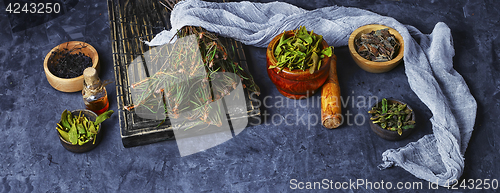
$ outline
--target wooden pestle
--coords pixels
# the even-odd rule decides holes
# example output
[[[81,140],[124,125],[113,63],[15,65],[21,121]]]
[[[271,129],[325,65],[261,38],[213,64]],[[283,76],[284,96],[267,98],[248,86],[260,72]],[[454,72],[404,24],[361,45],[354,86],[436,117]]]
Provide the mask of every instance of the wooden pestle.
[[[336,67],[336,61],[337,59],[335,55],[333,55],[330,60],[330,69],[328,78],[322,87],[321,100],[321,115],[322,125],[327,128],[331,129],[339,127],[342,123],[341,106],[341,98]]]

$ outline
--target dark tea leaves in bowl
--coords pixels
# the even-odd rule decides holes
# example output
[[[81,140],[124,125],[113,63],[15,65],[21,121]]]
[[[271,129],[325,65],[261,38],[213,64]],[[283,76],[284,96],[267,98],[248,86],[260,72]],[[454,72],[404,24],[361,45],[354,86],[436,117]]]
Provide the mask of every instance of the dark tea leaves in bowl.
[[[48,67],[51,73],[58,77],[63,78],[74,78],[82,75],[84,70],[88,67],[92,67],[92,59],[81,52],[76,52],[85,46],[79,45],[71,49],[63,48],[65,49],[59,49],[53,52],[50,58]]]

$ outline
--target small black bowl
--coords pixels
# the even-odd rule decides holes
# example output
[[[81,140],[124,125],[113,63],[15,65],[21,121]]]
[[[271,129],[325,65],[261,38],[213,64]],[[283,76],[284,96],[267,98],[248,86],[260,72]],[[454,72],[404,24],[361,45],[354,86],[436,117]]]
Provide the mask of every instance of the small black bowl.
[[[402,135],[399,135],[397,131],[393,131],[382,128],[379,124],[375,124],[370,119],[369,123],[372,130],[374,132],[379,136],[384,139],[391,141],[395,141],[400,140],[406,138],[414,129],[415,131],[416,125],[414,128],[404,129],[402,131]],[[415,114],[412,108],[407,104],[401,101],[393,99],[387,99],[388,105],[396,103],[401,104],[406,104],[407,108],[411,110],[411,120],[415,121]],[[382,100],[380,100],[380,101],[373,106],[373,107],[377,107],[382,105]]]
[[[102,131],[101,124],[99,124],[99,129],[96,135],[95,134],[96,139],[94,144],[92,140],[82,145],[75,144],[74,146],[71,142],[64,140],[61,135],[57,132],[61,143],[63,147],[69,151],[76,153],[80,153],[87,152],[95,148],[100,142],[102,138]],[[89,110],[85,109],[80,109],[82,110],[75,110],[71,111],[72,115],[75,116],[79,116],[81,111],[82,115],[86,117],[90,121],[95,121],[97,117],[97,114]],[[61,124],[61,121],[58,123]]]

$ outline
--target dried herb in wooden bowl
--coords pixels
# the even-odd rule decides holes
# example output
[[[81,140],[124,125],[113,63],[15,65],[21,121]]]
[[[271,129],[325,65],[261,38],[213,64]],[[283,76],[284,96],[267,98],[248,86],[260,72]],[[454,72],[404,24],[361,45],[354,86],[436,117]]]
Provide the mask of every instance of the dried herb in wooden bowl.
[[[369,33],[363,34],[357,39],[355,41],[356,49],[360,56],[368,60],[376,62],[384,62],[389,61],[396,57],[398,51],[400,46],[400,44],[397,40],[394,35],[390,33],[388,28],[372,31]]]
[[[92,67],[93,63],[92,64],[92,59],[79,51],[87,46],[81,44],[77,44],[71,49],[66,48],[62,49],[58,49],[52,53],[49,59],[48,67],[51,73],[58,77],[63,78],[74,78],[82,75],[84,70],[88,67]]]

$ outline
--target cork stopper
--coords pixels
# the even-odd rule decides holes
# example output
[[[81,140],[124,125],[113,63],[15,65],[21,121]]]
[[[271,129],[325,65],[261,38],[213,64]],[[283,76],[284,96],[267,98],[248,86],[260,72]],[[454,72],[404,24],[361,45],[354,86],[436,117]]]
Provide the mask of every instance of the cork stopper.
[[[91,85],[95,85],[99,84],[100,80],[98,76],[98,74],[95,68],[91,67],[89,67],[85,69],[83,73],[84,77],[85,83],[90,86]]]

